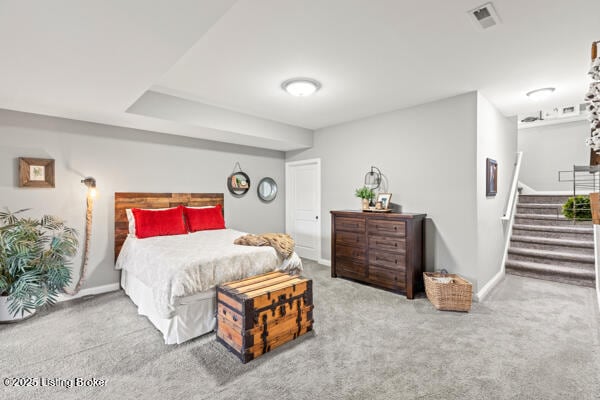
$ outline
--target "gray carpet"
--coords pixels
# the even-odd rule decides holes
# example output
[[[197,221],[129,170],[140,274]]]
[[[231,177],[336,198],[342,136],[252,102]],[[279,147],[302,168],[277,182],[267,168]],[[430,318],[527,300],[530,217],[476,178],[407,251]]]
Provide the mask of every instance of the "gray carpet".
[[[600,395],[600,321],[593,289],[508,275],[484,303],[475,304],[470,314],[436,311],[425,297],[410,301],[401,296],[342,279],[331,279],[328,268],[307,262],[305,275],[314,279],[315,331],[244,366],[217,343],[213,333],[179,346],[164,346],[161,336],[146,319],[137,315],[135,307],[121,291],[62,304],[20,324],[0,326],[0,399],[300,399],[598,399]],[[93,378],[107,380],[101,388],[5,387],[4,377]]]

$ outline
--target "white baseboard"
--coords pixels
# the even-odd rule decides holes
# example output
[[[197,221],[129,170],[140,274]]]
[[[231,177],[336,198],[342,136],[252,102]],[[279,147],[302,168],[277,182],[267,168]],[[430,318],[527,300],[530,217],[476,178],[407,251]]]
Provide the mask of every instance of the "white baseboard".
[[[73,296],[63,293],[58,296],[57,302],[67,301],[87,296],[100,294],[115,291],[120,289],[120,285],[121,284],[117,283],[110,284],[88,288],[81,290],[80,292]]]
[[[319,264],[324,265],[330,267],[331,267],[331,260],[320,258],[319,257],[318,262]]]
[[[483,301],[493,288],[504,278],[505,274],[504,269],[501,269],[498,273],[479,290],[474,296],[474,300],[478,302]]]

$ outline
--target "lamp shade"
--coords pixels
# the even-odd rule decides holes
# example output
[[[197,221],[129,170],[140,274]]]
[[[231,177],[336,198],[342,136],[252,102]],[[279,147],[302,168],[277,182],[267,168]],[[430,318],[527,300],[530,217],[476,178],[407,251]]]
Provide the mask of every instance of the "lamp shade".
[[[87,177],[81,181],[88,189],[88,192],[91,197],[96,197],[96,182],[95,178],[91,177]]]
[[[377,167],[371,166],[371,170],[365,174],[364,185],[368,188],[372,189],[376,189],[380,186],[381,182],[381,172]]]

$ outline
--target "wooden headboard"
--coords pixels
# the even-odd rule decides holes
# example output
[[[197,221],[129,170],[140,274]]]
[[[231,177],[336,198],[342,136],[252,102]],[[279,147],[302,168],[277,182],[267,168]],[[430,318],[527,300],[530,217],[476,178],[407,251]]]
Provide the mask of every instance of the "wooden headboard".
[[[208,206],[220,204],[224,207],[224,197],[223,193],[138,193],[123,192],[115,194],[115,261],[128,234],[128,220],[126,214],[126,208],[143,208],[147,209],[175,207],[181,205],[195,207]]]

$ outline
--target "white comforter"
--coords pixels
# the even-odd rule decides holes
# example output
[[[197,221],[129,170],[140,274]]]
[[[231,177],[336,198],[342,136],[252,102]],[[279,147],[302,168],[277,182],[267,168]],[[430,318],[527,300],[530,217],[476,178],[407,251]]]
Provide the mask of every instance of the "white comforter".
[[[130,236],[126,239],[116,263],[116,268],[125,270],[153,289],[155,305],[162,317],[169,318],[173,316],[174,306],[179,298],[204,291],[222,283],[275,270],[281,270],[298,274],[302,269],[302,262],[295,252],[287,261],[282,259],[272,247],[258,247],[234,245],[233,241],[246,233],[230,229],[203,231],[184,235],[166,236],[139,239]]]

